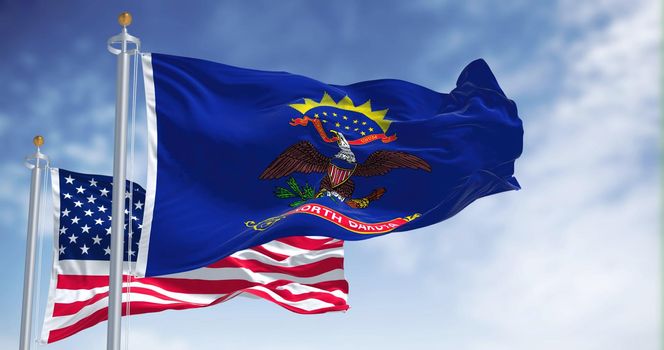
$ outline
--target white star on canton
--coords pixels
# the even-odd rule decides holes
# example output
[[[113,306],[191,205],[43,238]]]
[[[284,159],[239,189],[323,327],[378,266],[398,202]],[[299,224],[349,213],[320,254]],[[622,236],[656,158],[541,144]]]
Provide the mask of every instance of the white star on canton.
[[[59,250],[59,254],[64,254],[65,252],[66,247],[65,247],[61,245],[60,244]]]
[[[89,195],[91,196],[87,197],[88,203],[93,203],[93,205],[96,199],[93,195]]]
[[[108,220],[111,221],[112,221],[112,216],[108,216]]]
[[[67,175],[69,176],[65,178],[67,184],[73,184],[74,178],[71,177],[71,175]]]
[[[91,227],[90,228],[87,224],[85,225],[82,227],[81,226],[82,232],[83,233],[89,233],[89,231]]]
[[[102,225],[104,221],[103,220],[99,218],[100,219],[95,219],[95,224],[98,225]]]
[[[104,188],[100,190],[101,194],[101,196],[108,196],[106,195],[110,192],[105,188]]]
[[[138,229],[142,229],[143,227],[143,225],[142,224],[138,224]]]
[[[72,234],[72,235],[68,237],[70,241],[70,243],[76,243],[76,241],[78,237],[79,236],[77,236],[74,234]]]
[[[72,220],[72,224],[78,224],[78,223],[80,219],[76,216],[75,217],[70,220]]]
[[[67,228],[63,226],[64,227],[60,228],[59,232],[61,233],[59,234],[66,234],[66,232],[68,228]]]
[[[102,205],[103,206],[98,207],[98,211],[104,213],[106,213],[104,212],[108,209],[106,207]]]
[[[93,214],[93,212],[92,211],[88,209],[89,210],[84,211],[86,217],[87,216],[92,216]]]
[[[144,203],[140,202],[142,201],[137,201],[139,202],[134,203],[135,207],[135,210],[140,210],[138,209],[142,210],[143,208]]]
[[[82,247],[79,248],[82,250],[82,254],[88,254],[88,250],[91,249],[84,244]]]
[[[68,216],[70,212],[68,209],[66,209],[62,211],[62,216]]]
[[[77,202],[74,202],[75,207],[82,207],[82,205],[83,203],[79,201],[75,201]]]
[[[131,193],[126,191],[125,194],[125,199],[131,198]]]
[[[80,185],[77,189],[76,187],[77,193],[81,193],[81,194],[85,192],[85,188],[84,188],[81,186]]]
[[[109,228],[106,228],[106,235],[110,235],[111,233],[111,227],[107,227]]]
[[[139,219],[137,217],[132,215],[131,218],[134,222],[135,221]]]
[[[110,255],[110,247],[108,247],[104,249],[105,255]]]
[[[92,243],[95,244],[101,244],[102,238],[100,238],[97,234],[96,236],[92,238],[94,242]]]
[[[91,186],[96,187],[97,185],[97,181],[93,180],[95,179],[93,177],[90,181],[89,179],[90,185]]]
[[[128,255],[131,256],[135,255],[135,252],[133,250],[129,249],[128,251]]]
[[[126,208],[124,211],[125,216],[126,215],[130,214],[129,213],[129,212]]]
[[[71,199],[72,197],[72,195],[68,193],[65,193],[64,196],[65,199]]]

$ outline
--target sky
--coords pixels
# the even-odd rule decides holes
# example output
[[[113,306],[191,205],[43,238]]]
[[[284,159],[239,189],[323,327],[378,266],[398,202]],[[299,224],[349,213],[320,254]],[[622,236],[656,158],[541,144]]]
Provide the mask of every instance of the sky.
[[[129,348],[175,350],[257,347],[272,349],[583,349],[659,349],[661,345],[660,180],[661,141],[660,100],[661,4],[654,0],[524,1],[300,1],[98,2],[0,1],[0,26],[5,48],[0,61],[0,227],[3,239],[0,305],[0,349],[17,348],[30,175],[22,159],[34,151],[31,140],[35,134],[44,134],[51,165],[82,172],[112,174],[116,58],[105,49],[106,39],[120,31],[115,17],[127,9],[135,18],[128,31],[142,40],[142,51],[196,57],[248,68],[293,72],[338,85],[379,78],[399,78],[449,93],[464,65],[479,57],[487,60],[507,96],[517,103],[524,126],[524,153],[516,164],[516,176],[524,189],[483,198],[449,220],[424,229],[346,244],[346,276],[350,283],[349,312],[314,316],[296,315],[259,299],[239,298],[207,309],[165,312],[133,317],[126,323]],[[36,349],[105,349],[105,323],[58,343]],[[133,179],[145,184],[145,115],[142,92],[138,94]],[[40,288],[41,307],[45,302],[50,260],[50,211],[47,207],[42,221],[43,251]]]

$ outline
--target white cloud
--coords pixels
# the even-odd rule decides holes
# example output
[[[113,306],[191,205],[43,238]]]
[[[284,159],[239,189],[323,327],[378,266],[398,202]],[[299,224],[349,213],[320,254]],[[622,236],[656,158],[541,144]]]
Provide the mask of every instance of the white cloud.
[[[7,335],[6,335],[2,334],[4,335],[0,335],[0,348],[3,349],[11,349],[18,348],[18,337],[16,336],[9,337],[11,336]]]
[[[5,115],[2,113],[0,113],[0,136],[4,136],[4,134],[8,131],[10,126],[10,122],[9,117]]]
[[[108,135],[96,134],[83,142],[73,142],[67,143],[64,147],[64,155],[73,159],[76,159],[91,169],[108,168],[109,164],[112,160],[109,155],[112,157],[113,147],[112,139]],[[91,170],[84,169],[80,171],[86,172]]]
[[[198,348],[193,346],[192,343],[185,339],[186,334],[181,334],[177,336],[170,336],[162,331],[157,331],[146,329],[132,329],[128,344],[129,348],[133,348],[147,350],[188,350]]]
[[[398,239],[405,247],[414,246],[431,253],[419,257],[413,270],[430,288],[431,298],[447,295],[454,301],[454,314],[450,318],[462,320],[456,328],[481,330],[468,337],[461,336],[441,340],[442,344],[455,344],[467,349],[624,349],[628,348],[655,349],[659,346],[660,275],[659,266],[658,211],[660,207],[657,162],[659,131],[659,46],[660,6],[652,0],[606,9],[601,1],[581,4],[562,2],[560,17],[561,33],[542,45],[553,56],[552,60],[563,63],[561,72],[545,69],[539,64],[527,65],[516,86],[534,86],[553,80],[563,89],[549,102],[531,109],[520,109],[526,132],[525,153],[517,163],[517,176],[524,187],[523,191],[482,199],[448,222]],[[393,260],[395,253],[390,244],[371,245],[383,249],[385,269],[404,268]],[[567,36],[564,29],[582,27],[581,36]],[[580,5],[573,21],[567,17]],[[598,18],[608,19],[606,23],[595,23]],[[437,250],[430,239],[437,241]]]

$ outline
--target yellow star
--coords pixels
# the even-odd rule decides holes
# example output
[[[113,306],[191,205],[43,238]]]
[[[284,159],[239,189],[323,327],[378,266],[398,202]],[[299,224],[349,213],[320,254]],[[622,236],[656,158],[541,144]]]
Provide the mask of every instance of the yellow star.
[[[347,116],[343,116],[343,119],[346,120],[348,119]]]
[[[333,116],[337,116],[337,114],[335,113],[333,113]]]
[[[315,118],[319,118],[319,114],[315,114],[314,116]]]
[[[327,123],[327,120],[323,119],[322,121],[323,123]]]
[[[335,124],[336,127],[340,127],[340,123],[338,122],[336,123]]]
[[[353,123],[356,124],[358,123],[358,120],[353,120]]]
[[[350,129],[349,126],[345,126],[345,129],[348,130]]]
[[[366,122],[362,122],[362,125],[366,125],[367,123]]]
[[[327,116],[327,112],[323,112],[323,115]]]
[[[358,131],[360,129],[358,128],[354,128],[354,131]]]
[[[363,136],[367,134],[363,131],[359,133]]]
[[[371,126],[368,130],[371,132],[375,131],[374,130]]]

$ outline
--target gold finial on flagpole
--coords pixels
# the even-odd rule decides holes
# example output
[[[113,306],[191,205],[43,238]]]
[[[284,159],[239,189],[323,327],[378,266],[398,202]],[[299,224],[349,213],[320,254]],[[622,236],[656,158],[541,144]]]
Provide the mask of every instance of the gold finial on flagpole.
[[[118,17],[118,22],[121,26],[126,27],[128,27],[132,22],[132,17],[130,13],[128,12],[122,12]]]
[[[40,135],[38,135],[33,138],[33,144],[38,148],[40,148],[44,143],[44,137]]]

